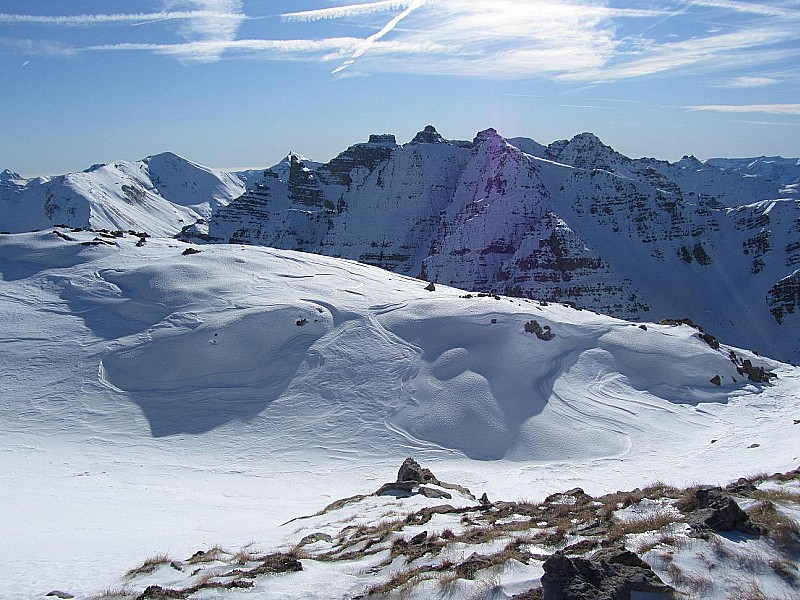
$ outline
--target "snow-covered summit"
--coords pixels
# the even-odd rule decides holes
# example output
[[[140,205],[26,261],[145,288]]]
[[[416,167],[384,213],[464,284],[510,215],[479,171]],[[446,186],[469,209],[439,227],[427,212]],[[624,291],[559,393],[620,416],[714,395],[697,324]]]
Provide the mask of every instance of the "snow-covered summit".
[[[8,169],[4,169],[0,174],[0,182],[11,181],[22,181],[23,179],[19,174]]]

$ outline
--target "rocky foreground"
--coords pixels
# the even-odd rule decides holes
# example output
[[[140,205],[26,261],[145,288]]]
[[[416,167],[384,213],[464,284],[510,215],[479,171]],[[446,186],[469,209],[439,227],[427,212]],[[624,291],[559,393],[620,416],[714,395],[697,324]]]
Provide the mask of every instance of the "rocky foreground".
[[[261,597],[284,597],[282,590],[291,588],[295,594],[310,584],[307,598],[456,597],[562,600],[627,599],[645,592],[649,598],[792,598],[800,585],[797,557],[800,550],[800,468],[787,473],[743,478],[723,488],[701,485],[680,489],[657,483],[644,488],[592,497],[579,488],[553,494],[541,502],[490,500],[485,493],[478,499],[465,487],[444,482],[410,458],[399,469],[397,480],[381,486],[376,492],[336,501],[313,516],[297,518],[284,526],[296,527],[285,544],[263,552],[255,542],[235,551],[216,547],[200,550],[182,561],[166,555],[150,557],[121,577],[123,586],[94,595],[95,600],[155,600],[179,598],[246,597],[245,589]],[[69,592],[53,591],[47,595],[71,599]],[[320,572],[330,584],[319,588]]]

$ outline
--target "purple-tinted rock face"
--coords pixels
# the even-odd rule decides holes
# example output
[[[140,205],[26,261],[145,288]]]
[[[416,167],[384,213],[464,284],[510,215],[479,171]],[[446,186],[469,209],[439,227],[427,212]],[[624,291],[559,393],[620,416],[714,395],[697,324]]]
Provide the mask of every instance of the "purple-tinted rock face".
[[[471,143],[447,141],[430,125],[401,147],[392,135],[372,135],[367,143],[353,145],[330,162],[313,170],[298,159],[291,163],[287,181],[266,182],[218,212],[210,222],[209,233],[214,239],[272,245],[351,258],[405,274],[467,289],[567,303],[624,318],[655,320],[668,317],[692,316],[725,341],[758,348],[781,359],[795,358],[800,349],[782,344],[775,327],[798,326],[797,277],[791,274],[800,262],[800,207],[795,199],[776,201],[781,183],[704,164],[688,156],[677,163],[625,157],[588,132],[545,147],[520,137],[514,140],[527,154],[490,128],[478,133]],[[748,319],[747,331],[734,325],[743,314]]]

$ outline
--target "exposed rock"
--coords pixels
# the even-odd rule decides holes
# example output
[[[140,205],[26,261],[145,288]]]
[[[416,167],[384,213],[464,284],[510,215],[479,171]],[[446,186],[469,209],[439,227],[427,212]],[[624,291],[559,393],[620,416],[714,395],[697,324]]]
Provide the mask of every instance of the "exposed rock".
[[[736,530],[753,535],[760,535],[766,532],[751,522],[748,516],[728,493],[720,488],[714,487],[701,487],[695,491],[695,498],[698,508],[688,516],[689,525],[694,529],[701,532],[709,530],[718,531],[731,531]]]
[[[312,544],[321,541],[328,543],[332,542],[333,540],[332,536],[323,532],[316,532],[303,537],[299,543],[300,547],[301,546]]]
[[[429,125],[424,128],[424,130],[417,133],[410,143],[411,144],[442,144],[447,142],[436,130],[434,126]]]
[[[580,504],[584,504],[593,500],[593,499],[590,495],[586,494],[582,488],[577,487],[570,490],[549,495],[544,502],[547,504],[572,504],[576,505]]]
[[[709,381],[713,384],[719,386],[721,386],[721,379],[719,375],[716,375]]]
[[[532,320],[524,324],[524,329],[526,332],[535,334],[538,339],[545,341],[551,340],[555,337],[551,330],[550,326],[546,326],[542,327],[536,320]]]
[[[753,484],[752,482],[745,478],[741,478],[734,482],[729,484],[725,486],[725,491],[732,494],[738,494],[755,492],[757,488]]]
[[[438,489],[425,486],[419,486],[418,491],[421,494],[426,497],[434,499],[452,499],[452,495],[449,493]]]
[[[489,557],[478,553],[474,553],[461,563],[455,566],[455,573],[460,577],[466,579],[474,579],[474,578],[478,571],[491,567],[493,563]]]
[[[189,255],[198,254],[202,251],[190,247],[185,249],[182,253],[182,255]]]
[[[588,559],[581,557],[569,557],[561,551],[555,553],[543,563],[543,568],[545,572],[541,579],[543,600],[630,600],[632,592],[645,592],[652,594],[651,598],[669,598],[673,590],[661,581],[651,568],[634,553],[621,546],[601,550]]]
[[[75,596],[67,592],[62,591],[58,590],[54,590],[46,594],[46,596],[55,597],[63,599],[71,599],[75,597]]]
[[[430,282],[425,288],[425,290],[432,292],[436,290],[435,284],[432,282]]]
[[[405,496],[412,495],[419,487],[418,482],[408,481],[398,482],[384,483],[374,494],[378,496],[385,495],[395,495],[399,494]]]
[[[427,530],[415,535],[407,541],[408,545],[418,545],[424,543],[427,539],[428,535]]]
[[[418,462],[411,458],[406,458],[398,471],[397,482],[405,482],[410,481],[420,483],[438,483],[438,480],[429,469],[421,467]]]
[[[794,314],[795,312],[800,311],[800,270],[798,270],[777,282],[767,293],[767,303],[770,308],[770,312],[777,323],[782,324],[788,315]]]

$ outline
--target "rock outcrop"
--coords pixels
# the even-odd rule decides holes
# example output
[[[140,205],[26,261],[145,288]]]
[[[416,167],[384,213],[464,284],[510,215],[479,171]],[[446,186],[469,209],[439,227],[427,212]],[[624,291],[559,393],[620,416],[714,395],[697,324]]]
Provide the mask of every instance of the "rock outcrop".
[[[542,599],[547,600],[630,600],[632,592],[647,592],[649,598],[669,598],[673,589],[663,583],[647,564],[639,556],[623,547],[614,547],[598,551],[591,558],[571,557],[561,552],[556,552],[543,563],[544,574],[541,579],[542,589]]]

